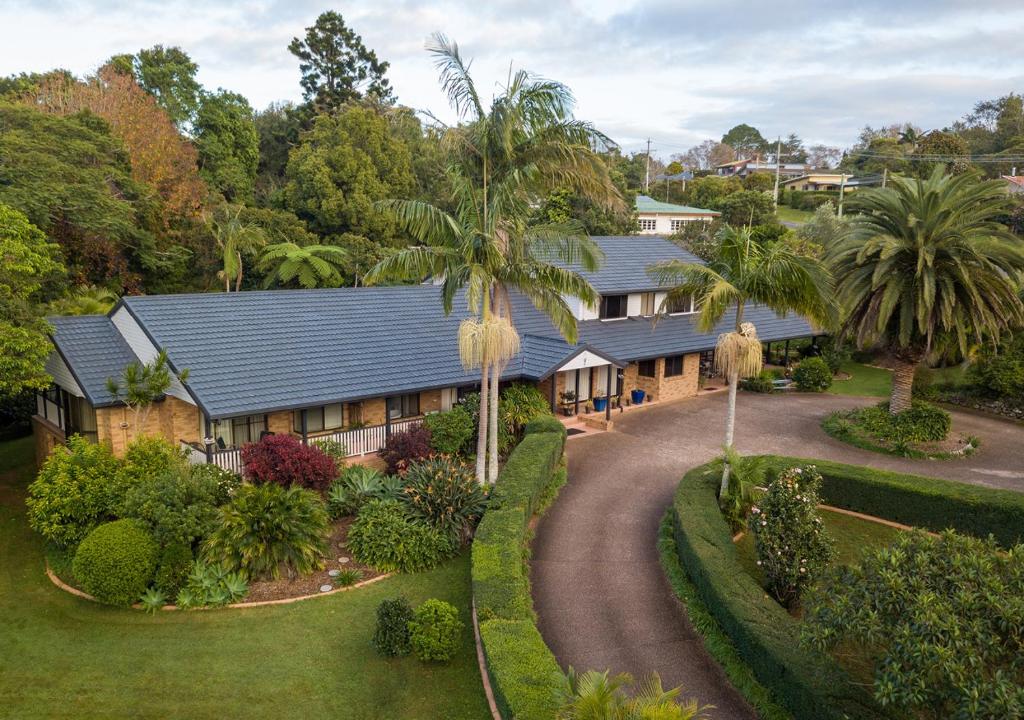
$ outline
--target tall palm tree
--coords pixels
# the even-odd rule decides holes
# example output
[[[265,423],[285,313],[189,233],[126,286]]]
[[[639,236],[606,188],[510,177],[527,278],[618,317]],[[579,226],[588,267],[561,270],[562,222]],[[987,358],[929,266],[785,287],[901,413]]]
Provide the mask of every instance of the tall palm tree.
[[[559,83],[535,78],[522,70],[512,74],[488,108],[484,106],[456,44],[437,34],[428,48],[435,57],[443,86],[461,124],[443,128],[443,138],[450,157],[446,173],[451,192],[451,211],[416,201],[392,200],[381,203],[421,245],[403,250],[379,263],[367,276],[367,283],[432,276],[441,280],[444,311],[450,314],[456,293],[464,289],[472,317],[460,326],[460,351],[464,364],[481,370],[481,402],[476,475],[482,483],[497,478],[498,382],[506,364],[519,348],[511,315],[510,290],[519,291],[549,317],[570,343],[576,340],[576,321],[564,297],[569,294],[592,304],[598,297],[593,289],[579,274],[556,263],[577,263],[585,269],[596,269],[603,256],[577,222],[529,225],[535,201],[554,188],[568,187],[609,207],[621,202],[603,161],[594,148],[609,141],[591,126],[572,117],[573,98],[569,90]]]
[[[261,254],[258,266],[261,271],[268,273],[264,281],[264,287],[270,287],[276,284],[287,286],[294,283],[308,289],[319,287],[339,287],[343,281],[343,265],[349,254],[342,248],[330,245],[312,244],[301,246],[290,241],[268,245]]]
[[[927,179],[892,177],[887,187],[855,193],[848,203],[858,213],[826,252],[826,262],[837,279],[837,298],[845,314],[838,337],[852,337],[859,348],[880,347],[889,352],[895,362],[889,412],[896,414],[910,408],[914,373],[921,361],[941,344],[955,343],[965,356],[971,343],[998,343],[1001,334],[1024,323],[1024,307],[1019,296],[1024,265],[1024,249],[997,218],[1006,210],[1006,196],[1000,181],[980,181],[975,174],[949,175],[938,165]]]
[[[703,332],[710,332],[730,311],[734,312],[734,329],[719,336],[715,353],[715,367],[727,378],[729,386],[725,443],[726,453],[732,450],[735,424],[736,391],[740,378],[754,375],[761,370],[762,354],[754,325],[743,320],[747,304],[765,305],[781,315],[791,311],[802,314],[819,324],[827,324],[831,315],[831,278],[819,260],[794,252],[787,244],[780,242],[761,244],[752,239],[750,228],[737,229],[726,225],[716,236],[709,263],[705,264],[676,260],[663,261],[649,267],[648,271],[660,284],[669,288],[659,310],[659,316],[668,312],[677,304],[694,298],[700,307],[696,325]],[[724,463],[721,496],[726,496],[729,486],[729,464]]]
[[[239,292],[243,275],[243,256],[254,254],[267,243],[267,238],[263,229],[257,225],[245,222],[241,217],[243,207],[224,204],[206,216],[206,222],[222,255],[222,270],[217,274],[225,282],[225,291],[230,292],[234,280],[234,290]]]

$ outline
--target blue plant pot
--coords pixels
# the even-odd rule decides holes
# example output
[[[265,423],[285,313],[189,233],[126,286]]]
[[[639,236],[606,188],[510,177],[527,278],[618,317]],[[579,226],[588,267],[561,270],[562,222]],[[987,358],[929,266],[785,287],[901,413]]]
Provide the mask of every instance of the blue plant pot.
[[[594,408],[596,412],[602,412],[606,409],[608,400],[605,398],[594,398],[593,402]]]
[[[641,404],[645,397],[645,390],[635,389],[631,391],[631,399],[633,404]]]

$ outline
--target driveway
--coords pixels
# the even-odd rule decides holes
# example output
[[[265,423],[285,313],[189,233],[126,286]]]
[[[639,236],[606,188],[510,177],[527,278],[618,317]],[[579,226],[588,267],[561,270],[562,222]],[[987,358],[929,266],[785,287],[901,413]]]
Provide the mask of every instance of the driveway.
[[[684,471],[719,454],[724,432],[725,393],[719,393],[617,415],[614,432],[571,438],[568,443],[569,482],[538,527],[532,557],[533,596],[541,632],[563,667],[629,672],[639,678],[658,671],[666,687],[683,686],[683,695],[716,706],[715,720],[757,717],[704,648],[661,572],[656,546],[658,524]],[[874,400],[826,395],[764,395],[740,393],[735,444],[741,453],[774,453],[812,457],[930,475],[983,485],[1024,491],[1023,427],[999,420],[954,411],[954,429],[981,437],[983,447],[975,456],[962,460],[940,461],[907,460],[853,448],[826,436],[819,423],[831,410],[866,405]]]

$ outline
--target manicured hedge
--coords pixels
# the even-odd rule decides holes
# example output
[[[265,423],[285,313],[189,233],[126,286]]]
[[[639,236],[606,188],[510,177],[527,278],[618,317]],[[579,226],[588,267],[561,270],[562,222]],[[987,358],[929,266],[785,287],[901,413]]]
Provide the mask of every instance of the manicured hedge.
[[[867,720],[886,717],[866,691],[853,685],[844,671],[831,658],[799,645],[797,622],[762,589],[742,568],[727,524],[718,507],[716,492],[720,478],[705,465],[686,473],[674,498],[676,544],[680,559],[705,603],[755,675],[798,720]]]
[[[562,480],[557,471],[564,450],[565,430],[561,422],[541,418],[529,423],[523,440],[511,454],[496,484],[487,510],[478,527],[472,549],[472,580],[474,600],[490,679],[502,717],[519,720],[551,720],[559,708],[559,698],[566,687],[566,679],[535,625],[528,576],[526,543],[530,518],[551,495],[551,488]]]
[[[979,537],[992,534],[1001,545],[1008,548],[1024,540],[1024,494],[1012,491],[993,489],[922,476],[899,473],[826,461],[791,457],[770,456],[772,465],[777,469],[802,464],[815,464],[824,479],[821,494],[824,503],[847,509],[938,532],[948,528]]]

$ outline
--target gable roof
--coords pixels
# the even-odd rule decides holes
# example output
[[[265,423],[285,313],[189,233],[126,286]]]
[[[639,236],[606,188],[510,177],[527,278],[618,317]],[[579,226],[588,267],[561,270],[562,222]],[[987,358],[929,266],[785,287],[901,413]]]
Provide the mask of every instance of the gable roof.
[[[606,295],[655,290],[660,286],[648,273],[646,268],[651,264],[665,260],[680,260],[686,262],[703,263],[699,258],[663,237],[655,235],[636,235],[632,236],[603,236],[591,238],[605,254],[604,262],[597,271],[585,271],[580,264],[555,263],[580,273],[587,279],[599,294]]]
[[[120,404],[108,393],[106,386],[107,377],[120,378],[125,367],[138,359],[108,316],[97,315],[55,316],[48,319],[54,329],[50,336],[58,353],[67,365],[89,403],[95,407],[102,407]]]
[[[658,201],[646,195],[638,195],[635,202],[635,206],[638,213],[654,213],[699,215],[720,216],[719,212],[711,210],[681,205]]]

